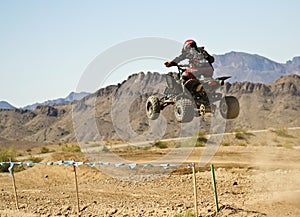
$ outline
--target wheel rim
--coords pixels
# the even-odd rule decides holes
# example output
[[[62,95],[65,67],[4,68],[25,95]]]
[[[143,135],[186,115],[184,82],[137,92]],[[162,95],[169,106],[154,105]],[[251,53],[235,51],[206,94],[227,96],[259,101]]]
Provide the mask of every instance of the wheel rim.
[[[153,107],[151,103],[148,103],[147,106],[147,111],[150,115],[153,114]]]
[[[226,114],[227,112],[227,106],[225,101],[221,103],[220,110],[222,114]]]

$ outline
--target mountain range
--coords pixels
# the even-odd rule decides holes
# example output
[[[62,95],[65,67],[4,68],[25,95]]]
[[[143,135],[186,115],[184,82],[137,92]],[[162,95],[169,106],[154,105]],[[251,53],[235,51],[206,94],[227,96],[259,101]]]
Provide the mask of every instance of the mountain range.
[[[13,109],[16,108],[9,103],[5,101],[0,101],[0,108],[5,109]]]
[[[68,104],[76,100],[79,100],[86,96],[90,94],[91,93],[86,92],[82,92],[78,93],[74,92],[71,92],[68,96],[64,98],[60,98],[52,100],[48,100],[41,103],[36,103],[22,107],[21,109],[26,110],[33,110],[42,105],[63,105]],[[5,101],[1,101],[0,104],[0,109],[14,109],[17,108],[11,105],[7,102]]]
[[[176,122],[173,111],[173,106],[169,106],[161,112],[162,119],[156,123],[148,120],[145,113],[145,103],[148,97],[153,94],[161,95],[166,85],[166,74],[154,73],[149,72],[147,73],[139,72],[141,73],[131,75],[123,83],[116,85],[111,85],[100,89],[94,93],[72,103],[63,105],[39,105],[34,110],[10,109],[0,109],[0,144],[14,144],[21,141],[26,141],[31,144],[38,143],[44,143],[69,142],[78,140],[85,141],[94,141],[115,139],[130,140],[134,137],[138,137],[142,138],[148,135],[153,139],[160,138],[160,130],[162,126],[164,133],[161,138],[179,137],[182,132],[182,126]],[[238,98],[240,105],[240,113],[237,119],[228,120],[226,124],[226,131],[232,131],[237,128],[248,129],[265,129],[271,127],[298,127],[300,122],[299,112],[300,108],[300,75],[292,74],[279,77],[276,81],[267,84],[248,82],[240,82],[228,83],[224,86],[226,95],[231,95]],[[201,126],[206,126],[209,122],[199,119]],[[153,124],[159,124],[153,128]]]
[[[163,137],[167,138],[180,136],[182,131],[180,124],[176,122],[173,111],[173,106],[169,106],[161,112],[163,119],[156,123],[149,121],[145,113],[145,103],[148,97],[153,94],[162,95],[166,85],[166,74],[161,74],[157,72],[141,72],[132,75],[120,84],[104,87],[91,94],[87,93],[72,93],[65,98],[48,101],[21,109],[17,109],[5,102],[0,102],[5,108],[0,109],[0,145],[15,144],[25,140],[28,144],[41,143],[71,142],[79,139],[83,141],[93,141],[115,139],[129,140],[133,137],[143,137],[150,134],[152,139]],[[222,76],[228,69],[228,74],[232,73],[233,79],[224,86],[225,94],[237,97],[240,104],[240,113],[237,119],[226,121],[226,131],[232,131],[237,128],[254,129],[265,129],[271,127],[299,127],[300,119],[299,113],[300,109],[300,79],[299,72],[300,58],[296,57],[284,64],[275,63],[270,60],[254,55],[232,52],[223,56],[216,56],[216,75],[222,67]],[[261,75],[244,79],[240,78],[239,70],[246,70],[254,72],[261,71]],[[202,127],[210,123],[200,120]],[[244,81],[248,79],[258,79],[258,82]],[[160,135],[160,127],[164,127],[164,134]],[[248,60],[248,63],[241,61],[243,58]],[[274,70],[274,75],[269,71]],[[154,129],[153,125],[158,124]]]
[[[31,105],[28,105],[22,108],[22,109],[33,110],[39,106],[42,105],[63,105],[68,104],[74,101],[75,100],[79,100],[86,96],[90,94],[91,93],[86,92],[82,92],[78,93],[74,92],[71,92],[68,96],[64,98],[60,98],[52,100],[48,100],[44,102],[40,103],[36,103]]]
[[[228,75],[233,77],[228,81],[232,83],[238,81],[240,82],[245,81],[257,83],[267,83],[275,81],[279,77],[285,75],[292,74],[296,74],[300,75],[300,57],[295,57],[285,63],[278,63],[269,59],[265,57],[254,54],[250,54],[241,52],[235,52],[234,51],[221,55],[214,55],[215,59],[213,65],[215,69],[215,77]],[[70,103],[75,100],[79,100],[90,94],[86,92],[76,93],[72,92],[66,97],[52,100],[48,100],[44,102],[40,103],[35,103],[31,105],[24,106],[22,109],[26,109],[31,110],[35,109],[38,105],[56,105],[60,104],[62,105]],[[7,102],[1,101],[0,108],[12,109],[16,107],[11,105]]]
[[[292,74],[296,74],[300,75],[300,57],[295,57],[285,63],[278,63],[269,59],[255,54],[251,54],[240,52],[232,52],[222,55],[214,55],[215,61],[213,65],[215,69],[215,76],[221,76],[228,75],[232,76],[229,82],[241,81],[245,81],[257,83],[266,83],[273,82],[279,77],[285,75]]]

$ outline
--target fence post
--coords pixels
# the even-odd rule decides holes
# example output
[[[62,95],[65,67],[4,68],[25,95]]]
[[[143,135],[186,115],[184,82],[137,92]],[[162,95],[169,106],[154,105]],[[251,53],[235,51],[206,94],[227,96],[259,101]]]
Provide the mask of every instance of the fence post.
[[[196,181],[195,168],[195,164],[192,165],[193,177],[194,193],[194,204],[195,216],[198,217],[198,211],[197,196],[197,185]]]
[[[9,171],[11,175],[12,179],[13,186],[15,198],[16,208],[19,212],[18,194],[17,193],[15,179],[13,169],[14,165],[11,161],[10,163],[10,166]]]
[[[76,192],[77,205],[78,211],[78,216],[80,214],[80,210],[79,199],[78,188],[77,175],[76,171],[76,167],[73,163],[74,175],[75,182]]]
[[[219,212],[218,198],[217,193],[216,182],[215,177],[214,166],[212,163],[211,165],[212,181],[213,184],[214,196],[216,208],[216,212]]]

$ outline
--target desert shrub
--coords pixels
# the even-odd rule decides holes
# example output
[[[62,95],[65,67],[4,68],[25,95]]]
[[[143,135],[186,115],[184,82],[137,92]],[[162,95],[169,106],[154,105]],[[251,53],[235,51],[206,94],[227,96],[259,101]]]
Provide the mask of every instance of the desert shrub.
[[[39,157],[31,156],[26,160],[31,162],[38,163],[40,162],[44,159],[40,157]]]
[[[242,132],[236,132],[235,134],[235,138],[241,140],[247,140],[247,139],[246,135]]]
[[[292,136],[288,134],[288,130],[287,129],[283,127],[281,127],[277,128],[270,131],[274,133],[278,136],[283,137],[292,137]]]
[[[142,150],[147,151],[151,149],[151,146],[146,146],[142,147]]]
[[[190,210],[184,214],[175,214],[174,217],[195,217],[195,214]]]
[[[230,146],[231,144],[231,143],[227,141],[224,141],[220,144],[223,146]]]
[[[181,143],[176,143],[175,148],[180,148],[182,146]]]
[[[167,143],[163,142],[159,140],[155,140],[155,141],[153,146],[161,149],[169,148],[168,147]]]
[[[196,140],[195,147],[202,147],[206,145],[207,141],[208,141],[206,132],[202,130],[200,130],[197,135]]]
[[[207,141],[207,135],[205,131],[201,130],[198,132],[197,139],[197,141],[195,146],[197,147],[201,146],[205,146],[205,145]]]
[[[198,132],[197,138],[197,142],[201,142],[206,143],[208,139],[207,140],[207,135],[205,131],[201,130]]]
[[[247,145],[247,143],[242,141],[240,142],[234,143],[238,146],[246,147]]]
[[[33,151],[32,150],[31,148],[27,148],[26,151],[27,152],[29,153]]]
[[[12,146],[8,148],[0,148],[0,162],[5,162],[16,161],[15,156],[16,158],[16,153],[14,147]],[[8,169],[10,165],[8,164],[2,164],[4,165],[0,165],[0,172],[8,172]]]
[[[62,151],[65,152],[81,152],[81,148],[77,145],[75,144],[66,144],[62,147]]]
[[[108,146],[103,146],[102,151],[108,153],[106,152],[110,152],[109,148],[106,147]]]
[[[198,141],[198,139],[195,144],[195,147],[203,147],[207,144],[206,143],[202,141]]]
[[[247,130],[245,129],[239,128],[235,130],[235,138],[239,140],[247,140],[251,137],[249,136],[254,136],[254,134],[252,133],[247,132]]]
[[[50,152],[49,148],[45,147],[42,147],[40,151],[41,154],[49,153]]]
[[[288,142],[284,143],[275,145],[278,147],[282,147],[290,149],[293,148],[293,144],[292,144]]]

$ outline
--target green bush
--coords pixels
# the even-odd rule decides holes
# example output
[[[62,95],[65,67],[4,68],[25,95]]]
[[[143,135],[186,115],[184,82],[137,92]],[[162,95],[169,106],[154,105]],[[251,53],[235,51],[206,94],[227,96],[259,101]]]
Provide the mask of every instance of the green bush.
[[[278,144],[275,146],[280,147],[289,148],[289,149],[293,148],[293,144],[287,142],[282,144]]]
[[[201,141],[199,141],[197,140],[195,144],[195,147],[205,147],[206,143]]]
[[[75,144],[66,144],[62,147],[62,151],[65,152],[81,152],[81,148],[77,145]]]
[[[239,140],[247,140],[251,137],[249,136],[254,136],[254,134],[252,133],[247,132],[247,130],[245,129],[239,128],[235,130],[235,138]]]
[[[51,151],[46,147],[42,147],[40,151],[41,154],[49,153]]]
[[[110,150],[111,149],[107,148],[107,146],[103,146],[102,151],[106,153],[110,152]]]
[[[43,158],[32,156],[30,156],[27,160],[27,161],[35,163],[38,163],[42,161],[43,159]]]
[[[167,143],[163,142],[159,140],[155,140],[154,145],[153,146],[161,149],[165,149],[169,147],[168,146]]]
[[[233,145],[228,141],[222,141],[221,144],[223,146],[228,146]]]
[[[278,127],[280,128],[277,128],[273,130],[270,131],[274,133],[278,136],[283,137],[289,137],[287,138],[294,137],[288,134],[288,130],[287,129],[283,127]]]
[[[33,151],[32,150],[31,148],[27,148],[26,151],[27,152],[29,153]]]
[[[197,138],[197,142],[206,143],[208,141],[206,132],[202,130],[201,129],[198,133]]]
[[[175,214],[174,217],[195,217],[195,214],[190,210],[184,214]]]
[[[14,147],[12,146],[8,148],[0,148],[0,162],[5,162],[16,161],[15,156],[16,158],[16,153]],[[10,165],[8,164],[3,164],[5,165],[0,165],[0,172],[8,172],[8,169]]]
[[[245,134],[241,132],[236,132],[235,137],[236,139],[243,140],[247,140],[247,138]]]
[[[183,146],[182,145],[181,143],[176,143],[175,148],[179,148]]]

